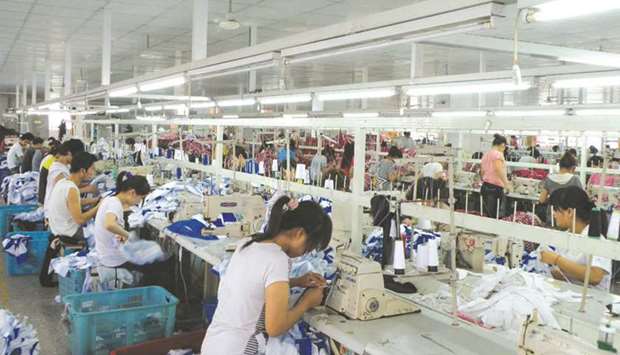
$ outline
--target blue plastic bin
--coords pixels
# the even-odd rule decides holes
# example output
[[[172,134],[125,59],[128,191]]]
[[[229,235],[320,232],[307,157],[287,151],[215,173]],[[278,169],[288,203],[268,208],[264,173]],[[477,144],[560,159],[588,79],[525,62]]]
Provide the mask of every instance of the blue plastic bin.
[[[128,289],[96,293],[76,294],[64,297],[64,301],[68,307],[70,327],[70,347],[73,355],[108,355],[111,350],[129,345],[141,343],[149,340],[171,336],[174,329],[178,299],[162,287],[148,287]]]
[[[217,297],[210,297],[203,301],[203,318],[205,322],[205,324],[210,324],[212,320],[218,304],[218,300]]]
[[[17,263],[17,258],[7,253],[4,258],[7,271],[10,276],[31,275],[39,273],[43,263],[48,244],[49,232],[44,231],[42,232],[15,232],[6,234],[6,238],[17,234],[29,236],[33,239],[27,244],[28,252],[26,260],[20,263]]]
[[[58,276],[59,288],[59,292],[62,300],[66,296],[82,293],[83,286],[86,276],[87,270],[71,270],[67,275],[67,277]]]
[[[0,236],[4,236],[5,234],[9,232],[9,228],[11,221],[12,216],[18,213],[24,212],[28,212],[34,210],[39,207],[36,205],[5,205],[0,207]]]

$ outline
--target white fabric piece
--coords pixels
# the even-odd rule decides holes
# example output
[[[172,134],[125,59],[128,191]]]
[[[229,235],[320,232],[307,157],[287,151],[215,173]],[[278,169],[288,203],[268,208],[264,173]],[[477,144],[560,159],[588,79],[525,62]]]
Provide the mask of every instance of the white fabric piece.
[[[1,192],[6,198],[8,204],[36,204],[37,202],[39,172],[28,172],[23,174],[16,174],[5,177],[2,183]]]
[[[123,268],[112,268],[101,265],[97,265],[97,271],[99,275],[99,283],[102,291],[108,290],[112,290],[117,288],[123,288],[125,284],[126,286],[130,286],[140,283],[136,275],[127,270]],[[118,281],[118,284],[115,282]]]
[[[53,190],[49,195],[51,195],[48,202],[47,216],[52,234],[66,236],[73,236],[79,229],[80,225],[75,222],[68,208],[68,195],[71,190],[75,190],[79,196],[79,188],[74,182],[68,179],[61,179],[56,185]]]
[[[422,177],[438,178],[439,176],[443,171],[443,166],[438,162],[432,162],[425,164],[422,169]]]
[[[9,150],[7,154],[7,164],[9,169],[11,170],[16,168],[21,165],[23,159],[24,153],[22,146],[17,142],[9,149]]]
[[[5,252],[17,258],[20,258],[28,253],[28,244],[32,239],[31,237],[19,234],[16,234],[9,237],[5,237],[2,242],[3,247]]]
[[[79,256],[78,252],[62,257],[55,258],[51,260],[49,270],[50,273],[54,272],[60,276],[66,277],[70,271],[81,270],[86,270],[97,265],[98,263],[98,258],[96,253],[92,252],[85,256]]]
[[[119,249],[122,255],[130,262],[137,265],[144,265],[153,263],[157,261],[161,261],[165,260],[165,256],[161,247],[157,242],[144,240],[141,240],[122,244]]]
[[[21,354],[22,355],[39,355],[40,349],[37,333],[33,326],[29,323],[27,318],[20,319],[4,309],[0,309],[0,354],[5,355]]]
[[[38,222],[43,221],[45,217],[44,215],[44,211],[42,207],[40,207],[35,210],[27,212],[24,212],[14,215],[13,220],[23,221],[30,222]]]

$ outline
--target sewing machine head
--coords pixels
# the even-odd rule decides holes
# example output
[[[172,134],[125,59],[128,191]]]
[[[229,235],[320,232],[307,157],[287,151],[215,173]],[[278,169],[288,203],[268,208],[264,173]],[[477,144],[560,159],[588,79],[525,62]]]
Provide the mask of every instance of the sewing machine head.
[[[384,288],[383,273],[380,264],[376,262],[350,252],[346,251],[341,255],[338,265],[338,274],[335,280],[333,281],[326,300],[326,305],[351,319],[368,320],[409,313],[419,312],[420,310],[416,305],[409,301]]]
[[[457,247],[460,258],[457,258],[457,266],[463,268],[468,269],[474,272],[483,272],[485,263],[489,263],[487,254],[493,255],[496,262],[502,260],[503,264],[512,268],[520,266],[524,251],[524,246],[522,241],[515,241],[490,235],[470,233],[460,233],[457,238]],[[447,244],[442,250],[450,251]]]
[[[477,173],[465,171],[459,171],[455,176],[455,185],[459,187],[472,188],[479,184],[480,180],[480,175]]]
[[[526,178],[517,177],[513,177],[512,183],[514,187],[514,191],[519,194],[524,195],[538,196],[540,193],[541,180]]]

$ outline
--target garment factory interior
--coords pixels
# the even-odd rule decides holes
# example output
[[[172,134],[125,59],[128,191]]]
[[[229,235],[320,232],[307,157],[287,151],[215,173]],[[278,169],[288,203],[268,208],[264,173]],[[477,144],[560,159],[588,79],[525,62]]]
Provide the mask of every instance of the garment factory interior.
[[[540,0],[12,0],[0,2],[0,324],[0,354],[93,355],[113,354],[234,355],[546,354],[609,354],[620,347],[620,172],[620,0]]]

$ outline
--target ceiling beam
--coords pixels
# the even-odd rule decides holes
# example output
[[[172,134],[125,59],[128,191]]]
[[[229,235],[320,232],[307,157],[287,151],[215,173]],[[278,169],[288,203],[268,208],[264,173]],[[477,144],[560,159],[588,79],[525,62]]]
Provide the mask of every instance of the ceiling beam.
[[[620,54],[604,52],[541,44],[519,41],[519,54],[523,54],[538,57],[553,59],[561,61],[609,67],[620,68]],[[514,43],[512,39],[504,39],[477,35],[463,34],[458,34],[453,36],[433,38],[423,42],[430,44],[469,49],[485,50],[503,52],[513,52],[514,48]]]

